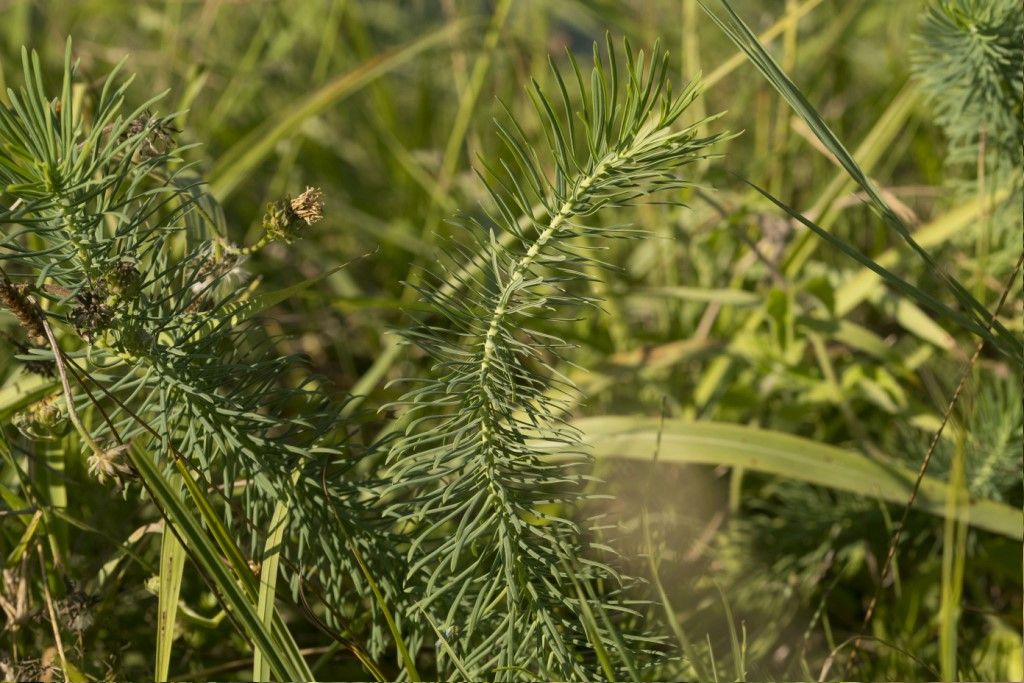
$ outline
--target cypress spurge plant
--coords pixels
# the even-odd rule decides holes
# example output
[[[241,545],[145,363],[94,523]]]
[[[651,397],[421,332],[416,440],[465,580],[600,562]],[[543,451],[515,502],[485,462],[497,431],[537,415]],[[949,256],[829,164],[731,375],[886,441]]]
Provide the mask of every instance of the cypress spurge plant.
[[[980,166],[996,186],[1014,179],[1019,187],[1020,179],[1008,176],[1018,175],[1024,159],[1021,141],[1024,136],[1024,21],[1024,7],[1013,0],[944,0],[929,3],[922,15],[914,53],[915,70],[935,113],[935,118],[948,139],[950,163]]]
[[[675,96],[669,87],[666,55],[656,48],[649,62],[626,44],[621,64],[610,41],[603,60],[595,48],[593,72],[588,80],[570,54],[572,73],[568,79],[552,68],[557,94],[552,99],[535,84],[532,94],[537,113],[545,123],[546,145],[542,151],[531,145],[512,115],[495,123],[509,158],[483,174],[494,208],[466,222],[474,253],[487,255],[480,269],[453,268],[451,277],[421,289],[436,313],[407,335],[435,358],[434,377],[420,381],[400,402],[409,407],[407,432],[392,447],[388,460],[389,494],[399,496],[388,513],[412,529],[407,580],[420,596],[416,608],[433,613],[431,620],[457,630],[461,667],[513,679],[524,668],[547,678],[590,678],[598,674],[613,675],[612,664],[636,676],[634,651],[640,644],[616,633],[616,622],[630,607],[618,593],[625,583],[606,562],[608,554],[587,552],[587,531],[570,517],[585,499],[587,457],[577,432],[562,419],[574,388],[554,367],[569,344],[540,329],[541,321],[587,315],[598,303],[584,288],[599,262],[586,247],[613,238],[639,235],[626,227],[604,225],[596,215],[604,208],[629,206],[655,191],[672,191],[688,184],[676,172],[703,157],[722,136],[698,137],[698,124],[684,127],[674,125],[699,92],[696,80]],[[578,92],[581,105],[574,107],[570,86]]]
[[[24,88],[19,92],[8,91],[9,105],[0,106],[0,171],[3,278],[0,300],[23,327],[26,369],[42,369],[49,378],[52,393],[12,420],[38,454],[73,424],[89,472],[99,480],[130,484],[136,475],[244,637],[270,662],[269,668],[279,679],[304,680],[312,676],[274,608],[257,615],[256,578],[242,551],[250,534],[258,541],[276,503],[288,502],[289,572],[296,584],[309,573],[314,596],[339,587],[351,562],[338,533],[338,515],[309,500],[312,485],[296,489],[292,481],[305,475],[316,482],[313,495],[342,507],[356,489],[344,476],[320,485],[323,468],[346,465],[345,439],[336,422],[337,406],[312,378],[289,384],[300,359],[276,355],[252,317],[282,296],[256,294],[237,267],[242,256],[253,251],[229,243],[219,209],[202,190],[201,179],[175,154],[170,117],[153,116],[150,102],[125,114],[126,83],[111,75],[90,108],[73,95],[73,68],[69,43],[61,92],[55,99],[45,94],[38,58],[24,54]],[[297,197],[273,204],[263,222],[270,239],[289,239],[321,216],[322,194],[309,189]],[[54,567],[66,563],[69,549],[57,536],[49,545]],[[45,503],[45,479],[23,491],[27,498]],[[233,540],[214,509],[246,532]],[[367,535],[353,529],[345,538],[357,545]],[[308,562],[305,555],[313,537],[317,551]],[[8,456],[12,471],[23,466]]]
[[[220,209],[175,146],[172,119],[152,114],[153,101],[124,114],[126,83],[111,75],[90,108],[74,96],[69,44],[60,96],[47,97],[37,58],[24,55],[25,87],[0,108],[0,257],[3,267],[0,301],[21,325],[24,368],[43,372],[50,393],[16,419],[26,449],[74,426],[87,468],[99,482],[144,491],[167,521],[161,566],[179,567],[160,592],[162,637],[171,638],[180,571],[196,570],[220,599],[230,620],[255,649],[254,679],[307,680],[312,676],[274,604],[276,576],[255,578],[253,567],[280,567],[295,597],[315,602],[317,615],[377,678],[390,670],[414,680],[432,641],[438,677],[479,679],[634,677],[649,651],[661,649],[625,593],[631,582],[611,568],[612,554],[577,520],[586,496],[588,458],[578,433],[563,420],[576,391],[554,366],[570,345],[550,333],[552,323],[593,313],[600,303],[587,289],[601,266],[593,251],[607,240],[643,234],[597,217],[602,210],[642,203],[653,191],[669,202],[688,184],[678,171],[704,157],[723,134],[699,137],[698,126],[677,123],[700,90],[696,80],[674,95],[669,84],[667,55],[656,48],[650,58],[625,44],[620,58],[610,41],[587,78],[571,54],[568,78],[554,68],[555,98],[535,85],[531,95],[545,132],[543,150],[534,146],[512,115],[495,123],[506,153],[481,171],[491,202],[464,225],[466,235],[446,270],[425,278],[426,313],[406,336],[434,357],[433,371],[398,402],[409,409],[372,444],[352,444],[359,413],[340,421],[341,403],[293,357],[281,357],[253,318],[311,281],[266,294],[246,279],[243,260],[270,241],[289,242],[323,216],[323,195],[315,188],[268,205],[261,239],[248,248],[230,243]],[[172,660],[166,639],[157,650],[157,677],[166,676]],[[22,476],[25,497],[45,501],[30,476]],[[50,545],[54,565],[70,550],[56,541]],[[22,474],[23,463],[4,447],[9,468]],[[391,670],[379,658],[392,647],[399,655]],[[192,561],[183,566],[178,543]]]

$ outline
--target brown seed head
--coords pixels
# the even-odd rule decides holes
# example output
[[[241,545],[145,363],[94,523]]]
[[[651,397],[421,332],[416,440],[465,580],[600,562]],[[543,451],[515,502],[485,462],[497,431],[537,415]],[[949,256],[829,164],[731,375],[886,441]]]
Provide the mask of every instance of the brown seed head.
[[[294,214],[308,225],[315,223],[322,219],[324,205],[323,194],[319,189],[311,187],[307,187],[305,191],[296,197],[290,200],[289,205]]]
[[[92,342],[98,333],[108,328],[113,319],[114,312],[106,302],[105,292],[87,288],[75,297],[76,304],[69,317],[78,334],[88,342]]]

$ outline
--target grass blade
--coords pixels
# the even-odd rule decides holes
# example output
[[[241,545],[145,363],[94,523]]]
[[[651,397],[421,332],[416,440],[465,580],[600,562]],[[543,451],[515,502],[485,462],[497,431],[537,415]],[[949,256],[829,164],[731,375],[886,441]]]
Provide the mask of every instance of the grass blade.
[[[229,531],[216,513],[212,505],[187,470],[185,464],[178,458],[175,465],[192,499],[195,503],[206,526],[210,530],[222,553],[234,571],[235,577],[245,592],[249,608],[258,603],[258,589],[256,579],[246,559]],[[278,654],[285,658],[294,671],[300,672],[299,680],[313,681],[313,676],[283,620],[275,609],[273,613],[273,622],[270,628],[278,648]],[[264,651],[264,656],[270,657]]]
[[[1006,199],[1009,194],[1008,189],[1003,188],[990,199],[976,198],[965,202],[923,225],[915,233],[915,238],[922,247],[931,247],[940,245],[950,240],[955,236],[976,230],[984,223],[978,218],[983,215],[986,202],[998,202]],[[865,268],[840,286],[836,291],[836,315],[844,316],[873,293],[882,279],[871,269]],[[889,269],[896,267],[905,253],[890,247],[873,259],[875,263]]]
[[[387,602],[377,582],[374,578],[361,553],[356,545],[349,539],[349,548],[357,562],[364,577],[367,581],[381,610],[394,641],[400,658],[410,680],[415,683],[422,680],[415,665],[415,661],[407,646],[395,619],[387,605]]]
[[[890,503],[906,505],[916,474],[899,463],[875,461],[857,453],[792,435],[740,425],[676,420],[666,420],[662,431],[661,462],[736,466],[865,496],[876,497]],[[600,458],[624,458],[648,461],[659,434],[659,418],[634,416],[597,416],[574,421],[574,426],[582,430],[594,456]],[[995,501],[974,499],[955,509],[956,519],[985,530],[1018,540],[1024,539],[1024,518],[1019,509]],[[946,516],[947,483],[931,477],[924,477],[915,508],[938,516]]]
[[[882,266],[860,251],[853,245],[826,230],[748,180],[748,184],[783,211],[848,256],[869,269],[902,295],[913,300],[931,311],[952,321],[963,329],[971,332],[989,343],[1020,368],[1024,368],[1024,358],[1020,345],[1008,331],[1005,335],[994,335],[990,330],[987,321],[979,321],[975,315],[969,315],[949,307],[941,301]],[[1005,328],[996,321],[991,327]]]
[[[957,665],[957,645],[964,585],[964,576],[967,553],[967,528],[963,521],[957,521],[955,511],[964,504],[968,494],[965,484],[964,459],[964,440],[962,432],[958,437],[946,502],[947,510],[943,539],[941,592],[939,612],[939,656],[943,680],[958,680],[962,677]]]
[[[162,535],[160,561],[157,623],[156,656],[154,679],[159,682],[168,681],[170,659],[174,638],[178,604],[186,554],[184,549],[171,529],[168,522],[165,526]]]
[[[716,582],[716,587],[720,595],[728,627],[735,671],[735,680],[742,682],[746,680],[745,647],[745,632],[743,639],[744,644],[742,644],[738,635],[732,609],[725,593],[720,586]]]
[[[973,325],[967,327],[998,347],[1020,367],[1024,367],[1024,361],[1019,350],[1019,344],[1005,327],[997,321],[993,326],[998,342],[992,339],[993,335],[980,333],[986,323],[987,309],[954,278],[948,275],[916,241],[896,212],[892,209],[849,152],[831,130],[800,90],[782,70],[731,6],[727,0],[718,0],[725,11],[725,16],[718,15],[702,5],[709,16],[738,47],[745,52],[750,60],[772,86],[778,91],[824,146],[865,193],[871,207],[883,220],[886,226],[898,234],[922,260],[934,276],[943,284],[965,310]]]
[[[273,628],[274,605],[282,544],[287,523],[289,508],[287,500],[281,500],[275,505],[270,524],[270,530],[266,540],[262,557],[259,578],[259,588],[257,609],[261,620],[266,628]],[[270,680],[270,664],[259,650],[254,652],[253,667],[253,680],[263,683]],[[293,478],[293,483],[297,481],[299,473],[297,471]]]
[[[260,126],[241,139],[221,157],[209,176],[210,193],[222,202],[254,168],[272,154],[278,142],[296,133],[305,121],[344,99],[372,82],[411,60],[421,53],[448,40],[468,26],[466,22],[452,22],[398,49],[376,56],[358,67],[335,78],[284,112]]]
[[[253,646],[262,650],[276,676],[281,680],[309,681],[313,678],[293,643],[283,639],[277,628],[272,631],[265,628],[255,608],[255,588],[250,592],[236,574],[230,571],[221,552],[185,503],[176,493],[176,485],[155,466],[150,456],[136,446],[127,450],[132,463],[150,494],[189,552],[190,557],[207,578],[228,612]],[[184,479],[191,498],[201,508],[210,504],[204,497],[195,498],[197,487],[187,474]]]
[[[659,600],[664,610],[667,622],[676,638],[683,653],[697,677],[698,681],[710,681],[714,678],[705,668],[702,657],[686,633],[675,612],[660,577],[651,536],[648,513],[645,507],[642,512],[641,520],[645,551],[649,565],[651,579],[658,593]]]
[[[581,620],[590,643],[608,681],[617,681],[613,664],[601,638],[601,634],[589,604],[587,597],[584,593],[576,577],[574,569],[569,566],[566,575],[572,582],[578,598],[581,612]]]

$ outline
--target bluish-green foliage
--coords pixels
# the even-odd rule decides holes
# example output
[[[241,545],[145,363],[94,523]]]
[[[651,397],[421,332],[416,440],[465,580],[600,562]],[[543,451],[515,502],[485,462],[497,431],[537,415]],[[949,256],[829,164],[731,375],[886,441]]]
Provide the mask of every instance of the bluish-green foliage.
[[[929,4],[922,17],[915,58],[915,67],[935,114],[936,121],[942,128],[949,141],[949,163],[978,165],[978,155],[984,153],[984,167],[995,182],[1006,182],[1009,174],[1020,170],[1024,162],[1024,14],[1024,6],[1015,0],[939,0]]]
[[[403,495],[388,513],[415,530],[408,552],[407,580],[419,596],[418,608],[433,612],[437,621],[459,629],[459,648],[470,671],[514,678],[516,666],[557,678],[590,678],[598,663],[575,656],[580,649],[607,647],[628,666],[631,657],[609,623],[589,634],[580,619],[587,609],[579,601],[593,602],[592,610],[624,611],[622,600],[573,593],[573,578],[615,595],[624,583],[601,557],[585,558],[586,534],[569,515],[582,501],[587,459],[578,434],[565,420],[566,401],[576,390],[554,367],[570,344],[537,328],[531,321],[588,315],[598,302],[585,290],[589,265],[599,263],[585,242],[637,235],[626,227],[603,225],[597,215],[604,207],[636,204],[653,191],[684,187],[688,182],[677,171],[709,154],[709,147],[723,136],[698,137],[697,126],[673,127],[700,90],[695,81],[676,96],[669,90],[667,57],[656,46],[649,57],[625,45],[622,61],[609,41],[605,59],[595,51],[593,72],[588,79],[573,59],[569,78],[553,68],[556,96],[546,95],[536,84],[532,93],[538,114],[545,122],[547,148],[536,150],[511,115],[496,123],[509,157],[485,177],[494,211],[468,221],[469,245],[453,246],[452,279],[439,272],[437,286],[423,289],[435,314],[407,335],[434,358],[434,377],[421,380],[399,402],[410,408],[409,427],[389,453],[389,494]],[[478,253],[487,255],[479,269],[459,270]],[[575,111],[569,88],[577,88],[583,108]]]

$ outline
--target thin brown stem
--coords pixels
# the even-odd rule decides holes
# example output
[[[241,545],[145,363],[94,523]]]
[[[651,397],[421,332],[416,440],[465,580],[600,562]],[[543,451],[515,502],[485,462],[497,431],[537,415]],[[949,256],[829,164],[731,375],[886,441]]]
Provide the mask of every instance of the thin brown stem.
[[[54,333],[44,315],[40,322],[51,347],[64,395],[69,417],[76,430],[97,457],[102,456],[104,451],[85,428],[78,415],[74,404],[73,395],[67,376],[62,352],[57,342]]]
[[[41,544],[37,544],[36,548],[40,564],[40,568],[42,573],[41,581],[44,597],[46,604],[53,633],[55,644],[61,664],[63,676],[67,678],[67,662],[60,632],[59,623],[46,576],[46,565]]]

